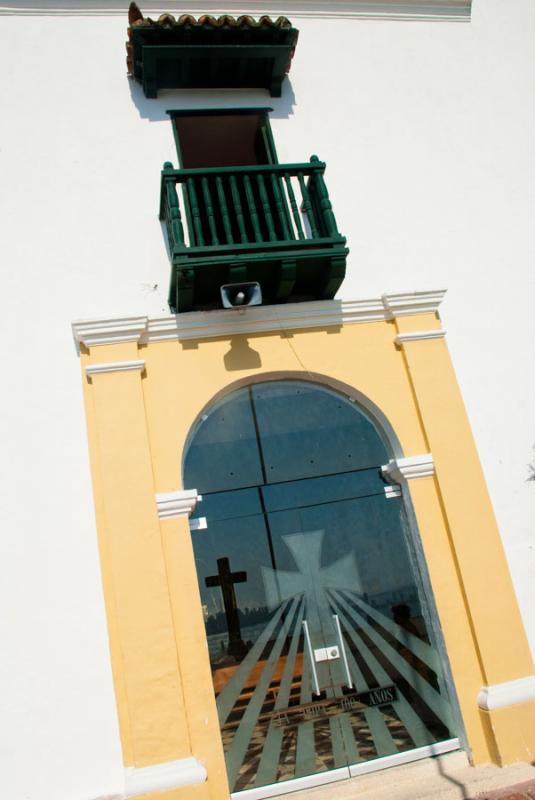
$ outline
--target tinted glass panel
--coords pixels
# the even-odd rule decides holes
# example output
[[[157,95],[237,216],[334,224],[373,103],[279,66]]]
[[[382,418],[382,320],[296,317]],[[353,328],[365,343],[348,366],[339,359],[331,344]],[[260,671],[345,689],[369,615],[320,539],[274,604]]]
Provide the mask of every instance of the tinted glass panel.
[[[384,495],[385,485],[378,468],[373,468],[365,470],[302,480],[269,485],[261,489],[266,511],[276,511],[288,508],[295,508],[344,499],[377,494]]]
[[[208,517],[212,520],[222,520],[246,516],[250,516],[262,513],[261,497],[257,488],[252,489],[234,490],[222,492],[204,494],[202,502],[197,505],[193,517]]]
[[[342,396],[308,383],[285,381],[254,386],[252,392],[260,436],[267,483],[274,483],[319,475],[324,475],[380,465],[387,460],[387,451],[374,426],[352,402]]]
[[[184,468],[185,486],[195,488],[202,494],[210,492],[254,486],[263,483],[263,475],[249,389],[245,388],[228,396],[215,405],[209,415],[204,415],[199,424],[194,438],[187,452]]]

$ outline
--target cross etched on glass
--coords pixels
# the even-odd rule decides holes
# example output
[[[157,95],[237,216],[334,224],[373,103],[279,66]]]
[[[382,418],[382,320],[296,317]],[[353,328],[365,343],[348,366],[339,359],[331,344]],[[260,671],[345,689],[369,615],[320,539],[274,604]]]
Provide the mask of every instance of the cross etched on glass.
[[[326,590],[345,588],[361,594],[362,589],[357,566],[353,553],[349,553],[338,560],[326,566],[321,566],[321,555],[324,530],[318,530],[287,535],[281,538],[292,554],[298,571],[275,570],[262,566],[262,574],[268,608],[273,609],[284,601],[300,595],[305,596],[307,620],[311,630],[320,630],[322,624],[330,617]]]

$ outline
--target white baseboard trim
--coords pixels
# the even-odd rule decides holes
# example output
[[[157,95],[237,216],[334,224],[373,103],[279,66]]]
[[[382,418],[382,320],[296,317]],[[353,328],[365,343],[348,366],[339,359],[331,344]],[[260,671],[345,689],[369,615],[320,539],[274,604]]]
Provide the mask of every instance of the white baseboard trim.
[[[203,783],[207,780],[207,770],[196,758],[192,757],[156,765],[139,768],[132,767],[125,770],[125,798],[133,797],[154,792],[169,790],[185,786]]]
[[[520,703],[535,701],[535,675],[531,675],[523,678],[489,686],[483,686],[480,691],[477,697],[477,704],[482,710],[490,711],[514,705]]]

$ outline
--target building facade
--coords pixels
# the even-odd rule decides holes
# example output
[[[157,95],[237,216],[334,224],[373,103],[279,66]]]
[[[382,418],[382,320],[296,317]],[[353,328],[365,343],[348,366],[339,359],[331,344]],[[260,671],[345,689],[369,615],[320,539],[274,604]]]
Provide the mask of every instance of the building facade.
[[[5,83],[3,148],[5,247],[8,281],[5,413],[5,686],[9,686],[2,746],[9,798],[88,800],[129,796],[253,800],[461,748],[475,764],[533,762],[535,749],[534,574],[530,336],[535,111],[531,97],[535,11],[527,0],[509,6],[501,2],[327,3],[194,7],[195,19],[167,18],[153,26],[161,40],[137,44],[133,29],[153,31],[135,8],[130,14],[129,77],[125,67],[126,3],[0,3]],[[199,13],[263,15],[258,43],[253,22],[197,23]],[[255,283],[264,295],[260,305],[241,305],[235,294]],[[166,36],[180,27],[187,35],[171,56]],[[229,67],[224,58],[225,35],[240,54]],[[163,9],[148,1],[141,12],[156,19]],[[220,286],[229,284],[230,308],[221,308]],[[276,63],[267,81],[261,49]]]

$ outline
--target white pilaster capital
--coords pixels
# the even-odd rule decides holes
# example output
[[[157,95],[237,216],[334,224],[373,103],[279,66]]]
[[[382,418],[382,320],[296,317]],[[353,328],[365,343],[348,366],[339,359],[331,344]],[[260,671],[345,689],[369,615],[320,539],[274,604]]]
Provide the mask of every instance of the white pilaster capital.
[[[137,316],[133,317],[115,318],[89,321],[77,321],[72,323],[72,327],[74,338],[77,344],[82,344],[89,348],[93,346],[129,342],[137,342],[147,327],[148,321],[148,316]]]
[[[131,371],[143,371],[145,368],[145,360],[131,360],[127,361],[109,362],[88,364],[85,368],[87,376],[90,377],[96,374]]]
[[[198,494],[196,489],[190,489],[156,494],[156,502],[158,510],[158,516],[162,519],[185,516],[189,517],[195,508],[198,502],[202,501],[202,496]]]
[[[390,293],[386,293],[381,296],[385,307],[393,317],[405,316],[423,313],[436,313],[446,293],[447,289],[438,289],[440,290]]]
[[[196,758],[192,757],[145,767],[137,768],[133,767],[125,769],[125,798],[133,797],[177,788],[190,785],[204,783],[207,778],[207,770]]]
[[[434,329],[428,330],[399,333],[395,338],[395,343],[400,346],[410,342],[422,340],[434,340],[443,339],[446,334],[446,330],[442,329]]]
[[[381,467],[382,474],[389,483],[394,484],[398,484],[405,480],[434,476],[434,463],[432,454],[422,454],[422,455],[393,459]]]
[[[520,703],[535,701],[535,675],[531,675],[526,677],[498,684],[486,686],[482,687],[477,697],[477,704],[482,709],[488,711],[506,707]]]

